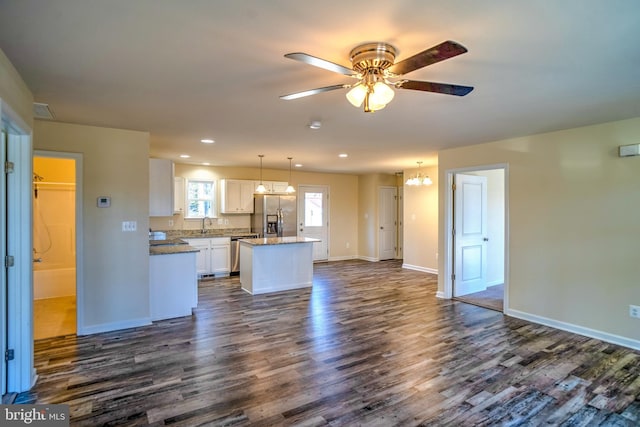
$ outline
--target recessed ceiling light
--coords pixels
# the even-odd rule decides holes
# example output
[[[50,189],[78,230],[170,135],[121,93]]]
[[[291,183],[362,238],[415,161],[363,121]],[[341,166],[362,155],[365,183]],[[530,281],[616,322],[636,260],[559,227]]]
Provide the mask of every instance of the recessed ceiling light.
[[[205,162],[201,164],[205,166],[210,166],[210,163],[209,162]]]
[[[207,144],[213,144],[215,141],[212,139],[201,139],[201,142]]]
[[[185,154],[183,154],[178,157],[183,158],[187,159],[185,158],[189,158],[192,156]]]
[[[294,165],[294,167],[299,168],[303,166],[302,164],[298,163]]]
[[[342,158],[347,158],[348,156],[348,154],[344,153],[339,154],[339,157]]]
[[[310,129],[315,130],[320,129],[321,125],[321,122],[317,120],[313,120],[308,126]]]

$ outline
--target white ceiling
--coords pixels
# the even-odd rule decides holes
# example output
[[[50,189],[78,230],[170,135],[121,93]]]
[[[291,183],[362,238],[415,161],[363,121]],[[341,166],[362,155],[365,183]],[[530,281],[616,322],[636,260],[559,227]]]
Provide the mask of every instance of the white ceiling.
[[[48,103],[58,121],[147,131],[151,133],[151,156],[178,160],[181,153],[191,154],[190,162],[206,162],[222,166],[258,166],[258,154],[264,154],[264,168],[288,168],[288,155],[308,170],[342,172],[393,172],[416,166],[417,161],[436,165],[438,149],[466,145],[640,116],[640,0],[519,0],[379,1],[363,0],[310,2],[297,0],[0,0],[0,46],[33,91],[36,102]],[[351,82],[350,78],[282,57],[286,53],[300,51],[348,66],[350,49],[363,42],[384,41],[398,48],[397,62],[445,40],[456,40],[470,52],[410,73],[407,78],[474,86],[475,90],[465,98],[400,89],[387,109],[370,114],[349,105],[343,89],[289,101],[279,100],[279,95],[330,85]],[[313,120],[322,120],[322,128],[314,132],[306,126]],[[203,145],[200,138],[213,137],[215,144]],[[337,157],[342,151],[350,155],[345,160]]]

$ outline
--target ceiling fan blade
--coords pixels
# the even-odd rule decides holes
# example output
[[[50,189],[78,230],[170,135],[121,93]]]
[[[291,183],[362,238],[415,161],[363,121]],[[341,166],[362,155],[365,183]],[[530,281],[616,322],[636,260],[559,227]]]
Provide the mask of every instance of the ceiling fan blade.
[[[290,94],[286,95],[280,96],[280,99],[291,100],[299,98],[313,95],[324,92],[351,87],[351,85],[345,84],[335,85],[325,87],[317,88],[305,91]]]
[[[399,88],[424,91],[459,96],[464,96],[471,92],[474,88],[469,86],[455,85],[450,84],[420,81],[405,80],[394,85]]]
[[[445,41],[445,42],[412,56],[389,67],[388,70],[395,75],[402,75],[414,71],[418,69],[456,56],[467,52],[467,49],[463,46],[453,41]]]
[[[335,63],[303,53],[296,52],[298,53],[290,53],[283,55],[287,58],[296,60],[321,68],[334,72],[350,76],[355,76],[358,74],[351,69]]]

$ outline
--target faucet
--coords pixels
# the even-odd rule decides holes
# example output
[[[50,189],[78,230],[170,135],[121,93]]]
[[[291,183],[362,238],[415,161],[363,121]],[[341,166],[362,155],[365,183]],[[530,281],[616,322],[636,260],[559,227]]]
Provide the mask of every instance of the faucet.
[[[205,222],[208,218],[207,216],[204,216],[202,220],[202,225],[201,234],[205,234],[206,233]]]

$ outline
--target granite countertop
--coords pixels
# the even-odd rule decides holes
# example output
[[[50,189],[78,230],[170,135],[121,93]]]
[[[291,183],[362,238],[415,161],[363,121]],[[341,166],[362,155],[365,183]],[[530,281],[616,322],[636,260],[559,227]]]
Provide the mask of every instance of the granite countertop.
[[[253,246],[276,245],[284,244],[309,243],[319,242],[322,240],[318,239],[305,237],[289,236],[291,237],[279,237],[261,238],[245,239],[241,239],[240,242],[246,244]]]
[[[149,243],[150,246],[157,246],[176,245],[185,245],[188,243],[187,242],[181,239],[177,238],[170,238],[172,239],[156,240],[150,240]]]
[[[247,229],[206,229],[204,234],[198,229],[190,229],[188,230],[169,230],[165,231],[167,239],[181,239],[204,238],[231,237],[253,237],[258,233],[253,233]]]
[[[178,254],[195,252],[199,252],[199,249],[193,247],[185,243],[186,244],[178,244],[154,245],[150,245],[149,250],[149,255],[163,255]]]

